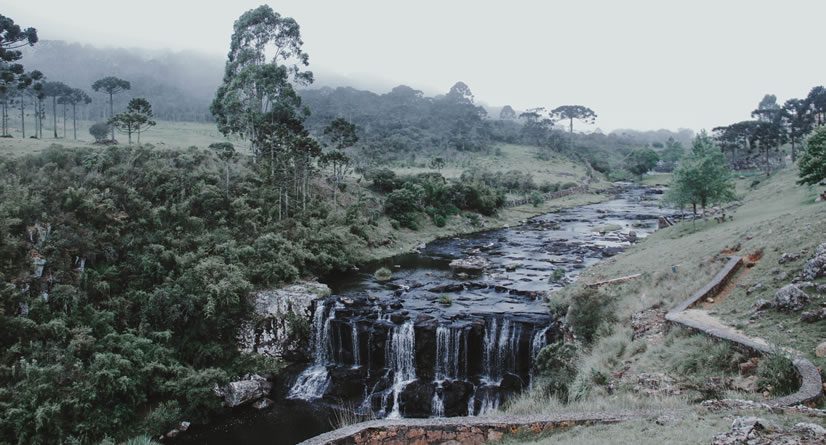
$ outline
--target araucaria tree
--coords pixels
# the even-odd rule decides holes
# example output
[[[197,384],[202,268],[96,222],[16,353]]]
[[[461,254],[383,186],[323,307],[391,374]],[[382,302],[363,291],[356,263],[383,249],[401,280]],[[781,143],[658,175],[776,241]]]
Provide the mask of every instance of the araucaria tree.
[[[132,98],[128,104],[126,112],[116,115],[107,122],[109,126],[127,134],[129,144],[131,144],[131,135],[136,132],[138,145],[140,145],[140,133],[156,125],[156,122],[151,119],[153,115],[151,105],[146,99],[140,98]]]
[[[84,91],[80,89],[72,89],[69,94],[63,97],[63,103],[66,104],[71,105],[72,109],[73,127],[74,139],[77,140],[76,112],[77,105],[86,105],[92,102],[92,101],[88,94]]]
[[[35,28],[22,29],[19,25],[15,24],[13,19],[0,14],[0,94],[4,94],[15,88],[21,89],[26,88],[31,84],[31,78],[25,74],[23,65],[15,62],[22,58],[22,52],[16,49],[25,46],[33,46],[38,40],[37,32]]]
[[[54,82],[50,81],[44,83],[43,90],[43,94],[47,97],[52,97],[53,113],[53,137],[58,138],[56,118],[56,107],[58,99],[66,96],[71,93],[72,89],[62,82]]]
[[[800,177],[799,184],[807,184],[812,185],[817,184],[821,181],[826,180],[826,126],[820,126],[808,137],[806,145],[806,150],[800,158],[799,165],[799,173]]]
[[[131,89],[131,82],[113,76],[109,76],[95,81],[92,85],[93,90],[97,92],[102,91],[109,95],[110,109],[110,119],[114,117],[113,96],[123,91]],[[114,140],[114,128],[113,126],[111,133],[112,140]]]
[[[570,146],[573,150],[573,120],[576,119],[592,125],[597,117],[595,112],[589,108],[581,105],[562,105],[550,111],[551,118],[557,120],[569,120],[570,142]]]
[[[736,199],[734,191],[734,184],[731,178],[731,174],[721,151],[704,131],[695,138],[690,152],[681,159],[679,167],[675,170],[671,186],[665,200],[682,208],[690,205],[696,217],[698,204],[702,209],[704,219],[706,207],[717,203],[728,202]]]

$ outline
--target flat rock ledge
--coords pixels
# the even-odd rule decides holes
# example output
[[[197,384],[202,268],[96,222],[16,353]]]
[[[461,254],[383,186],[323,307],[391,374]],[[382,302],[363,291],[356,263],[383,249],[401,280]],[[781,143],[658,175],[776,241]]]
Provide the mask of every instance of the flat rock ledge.
[[[569,413],[563,414],[484,417],[456,417],[425,419],[387,419],[364,422],[341,428],[306,440],[299,445],[311,445],[412,444],[416,445],[439,444],[480,444],[491,441],[498,441],[506,434],[521,432],[543,433],[583,425],[615,423],[630,419],[661,416],[671,412],[660,410],[639,410],[598,413]],[[729,282],[743,264],[742,257],[732,256],[720,272],[707,284],[687,299],[681,302],[666,314],[667,322],[700,332],[709,336],[734,343],[744,350],[759,354],[772,353],[772,347],[766,343],[746,336],[719,323],[710,322],[700,317],[690,317],[685,312],[698,302],[717,295]],[[801,384],[797,393],[769,401],[764,404],[769,408],[799,407],[804,410],[806,405],[819,401],[823,394],[823,386],[820,374],[816,367],[807,359],[792,354],[791,358],[800,377]]]

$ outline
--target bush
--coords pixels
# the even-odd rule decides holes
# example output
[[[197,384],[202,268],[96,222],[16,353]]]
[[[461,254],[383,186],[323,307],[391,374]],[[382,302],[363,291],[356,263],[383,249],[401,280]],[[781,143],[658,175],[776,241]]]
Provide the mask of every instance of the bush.
[[[565,271],[561,268],[558,268],[554,270],[552,274],[549,278],[549,282],[557,283],[563,279],[565,275]]]
[[[561,184],[557,183],[552,183],[545,181],[540,187],[540,191],[543,193],[553,193],[558,191]]]
[[[626,170],[619,169],[610,171],[607,175],[608,180],[613,182],[624,181],[630,181],[634,179],[632,173]]]
[[[438,214],[433,216],[433,220],[434,224],[438,227],[444,227],[446,224],[446,218],[443,216]]]
[[[538,207],[544,201],[542,196],[538,193],[536,192],[532,192],[529,197],[530,201],[533,206],[534,207]]]
[[[452,305],[452,299],[449,295],[443,294],[441,295],[440,295],[438,299],[438,303],[444,305]]]
[[[377,281],[384,282],[388,281],[392,279],[392,271],[385,267],[381,267],[374,273],[374,277]]]
[[[567,402],[570,386],[577,374],[576,357],[577,359],[576,349],[573,344],[560,341],[546,346],[540,350],[535,360],[535,370],[536,374],[541,380],[542,386],[547,393],[556,396],[561,402]]]
[[[104,122],[99,122],[92,125],[89,129],[89,133],[94,137],[96,142],[102,142],[110,134],[111,130],[110,126]]]
[[[757,372],[758,379],[757,384],[759,390],[768,390],[775,395],[786,395],[795,392],[799,387],[798,375],[792,361],[788,358],[780,351],[773,351],[762,359],[759,364]]]
[[[415,230],[419,227],[416,222],[417,213],[422,209],[421,205],[421,201],[424,194],[424,190],[420,185],[407,182],[402,188],[395,190],[389,194],[385,202],[385,213],[392,216],[403,226]]]
[[[587,288],[583,287],[571,295],[571,302],[566,317],[566,324],[571,327],[576,335],[587,343],[591,343],[599,336],[601,327],[606,326],[615,321],[614,310],[614,301],[608,296],[597,289]]]
[[[372,171],[365,175],[367,179],[372,181],[372,185],[371,188],[382,193],[389,193],[402,186],[395,173],[391,169],[383,168]]]

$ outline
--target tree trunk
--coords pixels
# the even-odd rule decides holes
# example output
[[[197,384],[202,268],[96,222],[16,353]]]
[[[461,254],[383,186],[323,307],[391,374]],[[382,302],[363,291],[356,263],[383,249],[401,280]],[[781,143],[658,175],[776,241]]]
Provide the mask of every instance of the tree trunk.
[[[229,161],[227,161],[226,164],[226,183],[225,181],[226,187],[226,197],[229,202]]]
[[[56,122],[56,96],[52,96],[53,98],[53,135],[56,140],[58,138]]]
[[[792,159],[792,163],[795,163],[796,161],[796,154],[795,139],[793,131],[791,136],[792,150],[791,155]]]
[[[76,106],[77,105],[73,104],[73,126],[74,140],[77,140],[76,123]]]
[[[22,138],[26,139],[25,138],[25,124],[24,105],[24,101],[22,95],[20,101],[21,116],[21,120]]]
[[[573,148],[573,118],[570,118],[570,148],[573,153],[574,146]]]
[[[110,92],[110,118],[114,117],[113,108],[113,94],[114,93]],[[111,138],[113,142],[115,139],[114,131],[114,127],[112,127],[111,130]]]
[[[65,102],[63,105],[63,120],[62,124],[63,130],[63,137],[65,140],[66,136],[66,117],[67,107]]]

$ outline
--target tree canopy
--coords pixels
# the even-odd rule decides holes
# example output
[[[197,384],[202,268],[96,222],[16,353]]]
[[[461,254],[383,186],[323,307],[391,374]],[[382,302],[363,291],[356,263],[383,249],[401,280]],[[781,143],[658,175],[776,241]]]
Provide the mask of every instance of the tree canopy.
[[[38,42],[38,36],[35,28],[23,28],[17,24],[9,17],[0,14],[0,93],[5,93],[11,88],[27,88],[31,83],[31,78],[25,74],[23,65],[16,62],[22,58],[22,52],[17,49],[24,46],[32,46]]]
[[[806,142],[806,150],[802,155],[799,162],[800,176],[799,184],[807,184],[812,185],[817,184],[826,179],[826,126],[820,126],[809,136]]]
[[[695,138],[690,152],[682,159],[674,174],[671,186],[666,196],[666,200],[681,207],[691,205],[694,209],[695,215],[698,204],[702,209],[705,218],[705,207],[718,203],[731,201],[735,199],[734,184],[731,178],[731,174],[720,149],[716,146],[708,135],[702,133]]]

